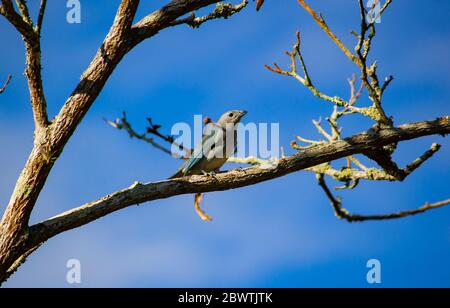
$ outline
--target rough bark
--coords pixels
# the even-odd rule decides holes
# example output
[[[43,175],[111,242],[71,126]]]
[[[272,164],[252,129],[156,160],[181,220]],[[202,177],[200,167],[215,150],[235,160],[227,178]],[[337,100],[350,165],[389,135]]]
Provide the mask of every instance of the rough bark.
[[[68,211],[30,227],[30,238],[26,248],[31,248],[62,232],[84,225],[111,213],[129,206],[139,204],[150,201],[185,194],[227,190],[251,185],[283,176],[301,170],[327,162],[355,154],[364,153],[369,150],[375,150],[389,144],[417,138],[424,136],[437,134],[444,135],[450,133],[450,117],[445,117],[434,120],[407,124],[392,128],[386,128],[379,130],[370,130],[345,139],[313,147],[282,159],[272,168],[253,167],[244,169],[237,169],[218,174],[214,177],[207,176],[192,176],[146,184],[136,183],[126,189],[115,192],[95,201],[86,204]]]

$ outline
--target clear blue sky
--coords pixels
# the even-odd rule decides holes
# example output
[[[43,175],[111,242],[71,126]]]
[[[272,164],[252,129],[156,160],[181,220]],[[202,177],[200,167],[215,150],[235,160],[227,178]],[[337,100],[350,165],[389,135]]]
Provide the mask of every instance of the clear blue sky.
[[[78,258],[82,266],[82,286],[272,287],[331,286],[366,287],[366,261],[376,257],[382,264],[382,286],[450,286],[450,207],[401,220],[349,224],[335,218],[328,201],[318,187],[312,174],[302,172],[243,189],[206,194],[203,206],[214,219],[213,223],[202,222],[193,211],[193,196],[186,195],[132,207],[50,240],[29,258],[5,286],[51,286],[70,287],[65,280],[67,259]],[[133,50],[119,66],[57,162],[34,211],[32,222],[36,222],[129,185],[136,180],[144,182],[160,180],[175,172],[180,162],[145,144],[129,139],[125,134],[106,126],[101,117],[116,118],[124,109],[138,128],[143,129],[147,115],[168,130],[174,122],[192,121],[192,114],[203,113],[217,118],[224,110],[235,108],[248,110],[247,121],[280,123],[281,143],[287,148],[295,133],[311,138],[317,137],[310,120],[330,113],[330,106],[318,100],[293,80],[270,73],[262,67],[267,63],[288,64],[283,52],[291,47],[298,28],[303,34],[304,55],[316,84],[331,94],[348,95],[346,79],[356,70],[294,1],[267,0],[262,11],[256,15],[252,3],[248,9],[228,20],[211,22],[195,30],[182,26],[166,30]],[[396,78],[385,97],[385,107],[397,124],[428,119],[450,113],[449,97],[450,1],[395,1],[383,18],[374,43],[373,58],[378,60],[381,75],[393,74]],[[107,32],[119,1],[82,1],[82,24],[67,24],[65,1],[49,1],[42,37],[44,83],[50,115],[54,116],[72,90]],[[22,75],[25,61],[21,39],[2,18],[0,22],[0,81],[11,73],[14,79],[0,98],[0,209],[5,208],[17,177],[31,148],[33,125],[25,79]],[[433,142],[443,143],[443,149],[403,183],[362,183],[356,191],[341,193],[346,206],[356,213],[383,213],[413,208],[449,197],[450,141],[436,136],[402,144],[395,158],[403,165],[415,158]],[[358,28],[358,9],[355,1],[310,1],[327,19],[331,27],[349,44],[354,44],[349,31]],[[368,122],[358,117],[345,123],[345,135],[367,128]],[[162,5],[166,1],[142,1],[138,18]]]

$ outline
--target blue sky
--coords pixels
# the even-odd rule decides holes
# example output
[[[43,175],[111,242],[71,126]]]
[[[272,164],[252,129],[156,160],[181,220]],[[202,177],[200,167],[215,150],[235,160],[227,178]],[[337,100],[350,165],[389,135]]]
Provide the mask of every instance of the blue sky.
[[[450,207],[401,220],[350,224],[337,219],[311,173],[299,172],[276,180],[241,189],[206,194],[203,207],[215,220],[211,223],[202,222],[193,211],[193,196],[187,195],[131,207],[50,240],[29,258],[5,286],[44,286],[73,287],[65,281],[67,259],[78,258],[82,266],[82,286],[142,287],[146,286],[193,287],[284,287],[335,286],[366,287],[366,261],[376,257],[382,264],[382,286],[450,286]],[[310,121],[329,114],[330,106],[318,100],[293,80],[270,73],[262,65],[269,63],[289,64],[283,52],[292,46],[296,29],[302,31],[304,56],[315,84],[328,93],[348,96],[346,80],[356,70],[294,1],[267,0],[261,12],[257,14],[252,6],[229,20],[210,22],[195,30],[182,26],[163,31],[128,54],[116,70],[56,164],[39,199],[31,220],[36,222],[129,185],[136,180],[147,182],[164,179],[178,168],[178,161],[105,125],[101,118],[116,118],[125,109],[129,118],[140,130],[145,127],[145,117],[149,116],[168,130],[174,122],[192,122],[192,115],[201,113],[217,118],[223,111],[236,108],[248,110],[247,122],[280,122],[280,143],[287,147],[295,134],[311,138],[318,137]],[[385,108],[398,124],[429,119],[449,113],[450,27],[449,2],[433,0],[423,5],[423,1],[395,1],[382,19],[374,44],[372,59],[378,59],[380,75],[393,74],[396,78],[385,96]],[[49,1],[42,37],[44,83],[50,116],[54,116],[70,93],[107,32],[119,2],[115,1],[82,1],[82,21],[80,25],[67,24],[65,1]],[[3,17],[0,21],[0,79],[13,75],[10,86],[0,97],[0,210],[5,208],[17,177],[31,148],[33,125],[24,71],[23,43]],[[403,183],[362,183],[356,191],[340,193],[347,208],[356,213],[383,213],[418,207],[424,203],[449,198],[450,142],[442,137],[434,136],[402,144],[395,158],[403,165],[414,159],[433,142],[442,143],[443,149]],[[358,28],[358,9],[355,1],[320,0],[313,3],[340,37],[350,46],[354,43],[349,31]],[[366,129],[370,122],[358,117],[344,122],[347,135]],[[166,1],[142,2],[137,17],[146,15]]]

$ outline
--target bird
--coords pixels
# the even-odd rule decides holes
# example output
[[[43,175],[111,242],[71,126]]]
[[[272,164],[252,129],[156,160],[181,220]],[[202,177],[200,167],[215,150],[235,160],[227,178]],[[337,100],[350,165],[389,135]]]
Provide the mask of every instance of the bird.
[[[202,140],[194,149],[190,158],[183,163],[176,173],[168,179],[173,179],[185,176],[203,174],[215,177],[215,174],[237,150],[237,135],[236,126],[247,113],[247,111],[241,110],[231,110],[222,114],[217,123],[211,122],[209,131],[203,135]],[[211,222],[212,218],[203,211],[200,206],[200,202],[202,198],[202,193],[196,193],[194,201],[195,210],[202,220]],[[228,138],[232,138],[233,143],[231,145],[226,142],[231,140]]]
[[[228,158],[236,152],[237,148],[237,132],[235,127],[247,113],[247,111],[241,110],[231,110],[222,114],[217,123],[211,123],[211,130],[203,136],[201,143],[196,146],[190,158],[184,162],[177,172],[168,179],[176,178],[189,175],[200,174],[208,174],[213,175],[224,165]],[[227,144],[227,138],[233,138],[233,143],[231,146]]]
[[[264,0],[256,0],[256,11],[259,11],[262,6],[264,2]]]

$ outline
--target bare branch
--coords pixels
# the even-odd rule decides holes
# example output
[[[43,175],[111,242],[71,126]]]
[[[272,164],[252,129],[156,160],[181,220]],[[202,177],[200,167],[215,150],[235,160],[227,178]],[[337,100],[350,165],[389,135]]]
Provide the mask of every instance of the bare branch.
[[[25,0],[15,0],[23,19],[30,25],[34,24],[33,23],[30,16],[29,12],[28,7]]]
[[[37,129],[46,127],[48,123],[45,97],[41,77],[41,56],[39,34],[34,31],[32,21],[29,14],[28,8],[25,1],[21,0],[16,0],[16,3],[21,13],[21,16],[16,12],[13,5],[10,0],[2,0],[2,5],[0,8],[0,12],[21,34],[25,42],[27,68],[26,69],[25,74],[28,80],[28,84],[35,123]]]
[[[11,0],[1,0],[0,11],[22,36],[25,42],[27,65],[26,72],[36,128],[34,146],[23,170],[20,175],[0,225],[0,284],[44,241],[64,231],[84,225],[110,213],[135,204],[195,192],[197,212],[208,219],[200,207],[200,196],[206,192],[227,190],[251,185],[301,170],[315,171],[321,186],[331,201],[338,216],[351,221],[373,220],[399,218],[420,213],[449,204],[450,200],[425,205],[419,209],[392,214],[367,216],[351,215],[343,208],[339,199],[334,197],[324,180],[324,175],[328,175],[346,184],[335,189],[350,189],[355,187],[361,179],[402,180],[439,150],[439,145],[433,144],[429,150],[402,170],[390,157],[399,142],[435,134],[445,135],[450,133],[450,118],[446,116],[433,121],[413,123],[395,127],[381,106],[382,94],[394,78],[388,77],[380,87],[376,61],[368,66],[367,59],[375,33],[375,25],[365,20],[365,9],[361,0],[361,34],[357,35],[358,44],[354,55],[330,29],[321,15],[312,10],[303,0],[297,0],[347,57],[361,69],[361,78],[372,102],[370,107],[359,108],[354,106],[361,95],[363,89],[355,90],[355,78],[350,81],[351,93],[349,101],[336,96],[332,97],[321,92],[313,85],[300,50],[300,36],[297,32],[297,41],[292,52],[287,53],[291,60],[291,70],[285,71],[276,64],[267,68],[276,73],[293,77],[307,87],[314,95],[335,105],[331,116],[327,118],[331,132],[326,131],[318,121],[314,124],[327,141],[315,141],[298,137],[299,142],[307,142],[308,146],[299,146],[294,142],[293,147],[301,150],[291,156],[280,159],[263,160],[253,157],[229,159],[257,166],[220,173],[213,177],[206,175],[197,175],[144,184],[137,182],[131,186],[29,227],[29,218],[54,163],[62,152],[69,139],[103,88],[109,77],[125,55],[142,41],[153,36],[162,30],[176,25],[185,24],[196,27],[207,21],[219,18],[226,18],[242,10],[249,1],[244,0],[239,4],[218,4],[211,14],[197,18],[193,12],[220,0],[175,0],[134,23],[139,0],[122,0],[112,25],[97,53],[81,77],[80,81],[55,118],[49,123],[41,77],[40,36],[47,0],[41,0],[37,21],[34,29],[25,0],[15,0],[20,14],[16,12]],[[376,121],[378,125],[368,131],[342,140],[338,117],[353,113],[360,113]],[[130,136],[143,140],[168,153],[167,149],[149,136],[156,136],[165,142],[172,144],[175,140],[158,132],[158,126],[149,121],[150,126],[144,134],[137,133],[127,121],[125,115],[121,121],[107,121],[113,127],[127,131]],[[355,158],[354,154],[363,154],[374,159],[383,169],[368,168]],[[347,158],[347,166],[338,170],[331,167],[330,161]],[[302,73],[297,73],[296,60],[302,65]],[[387,0],[380,13],[384,12],[392,1]],[[258,10],[263,1],[257,1]],[[1,92],[9,82],[9,77]]]
[[[375,24],[375,20],[368,24],[366,18],[367,14],[363,0],[358,0],[360,11],[360,33],[358,36],[358,42],[355,48],[355,51],[359,60],[361,71],[361,79],[366,88],[373,103],[373,110],[376,111],[377,116],[377,120],[380,124],[387,125],[392,125],[392,121],[385,113],[381,105],[382,94],[392,80],[393,79],[388,80],[381,88],[376,71],[377,69],[377,65],[375,61],[369,68],[367,64],[367,58],[371,48],[371,44],[376,33]],[[388,7],[385,5],[383,11]],[[370,30],[369,34],[366,33]]]
[[[119,130],[125,130],[128,134],[130,138],[134,138],[148,143],[167,154],[172,155],[171,150],[156,142],[154,138],[148,137],[146,133],[140,133],[136,132],[132,126],[128,121],[126,117],[126,113],[124,111],[122,118],[119,118],[114,121],[104,119],[109,125]],[[167,141],[171,140],[173,144],[173,139],[169,136],[163,136],[160,134],[158,136],[163,137]],[[155,131],[154,127],[152,131]]]
[[[30,255],[42,245],[44,243],[40,243],[35,246],[31,248],[24,253],[18,258],[16,260],[10,267],[7,271],[6,275],[5,280],[9,278],[12,274],[14,274],[17,270],[26,260],[29,255]]]
[[[39,10],[38,17],[35,28],[36,34],[37,32],[39,36],[40,35],[42,27],[43,20],[45,12],[47,1],[48,0],[41,0],[40,8]]]
[[[259,11],[264,3],[264,0],[256,0],[256,10]]]
[[[150,144],[156,148],[173,157],[183,159],[190,157],[192,151],[193,150],[175,142],[173,137],[169,135],[165,135],[159,132],[161,126],[153,123],[151,118],[147,118],[149,125],[146,129],[146,133],[139,133],[132,127],[131,123],[127,119],[124,111],[122,118],[118,118],[114,121],[103,119],[111,126],[119,130],[125,130],[131,138],[135,138]],[[273,163],[274,159],[270,160],[261,159],[253,156],[249,156],[247,157],[229,157],[227,162],[244,164],[255,165],[269,165]],[[168,148],[155,141],[154,138],[148,136],[148,134],[154,135],[171,146],[173,145],[185,152],[184,156],[177,155]],[[205,124],[212,122],[211,118],[205,117]]]
[[[36,40],[36,36],[31,24],[24,20],[21,15],[20,15],[15,11],[14,6],[10,0],[1,0],[2,5],[0,7],[0,14],[4,16],[16,29],[24,38],[30,42]]]
[[[350,182],[363,180],[380,181],[394,181],[397,179],[383,170],[378,169],[374,168],[366,168],[366,170],[358,170],[354,168],[348,167],[343,168],[339,170],[334,169],[329,163],[323,164],[306,169],[317,174],[327,175],[337,181],[344,182]]]
[[[379,15],[380,17],[389,6],[392,2],[392,0],[386,0],[386,1],[382,7],[381,7]]]
[[[362,65],[359,60],[345,45],[334,33],[329,27],[325,21],[322,16],[315,11],[303,0],[297,0],[300,5],[310,14],[319,26],[331,39],[341,50],[350,60],[359,66],[362,67]]]
[[[34,146],[24,167],[17,181],[7,207],[3,215],[0,226],[0,281],[3,281],[7,271],[14,261],[24,253],[25,243],[28,237],[28,224],[29,218],[53,165],[60,155],[69,139],[103,88],[106,82],[118,64],[129,51],[143,40],[154,35],[164,28],[170,27],[170,23],[182,16],[192,11],[219,1],[215,0],[174,0],[164,7],[145,17],[132,27],[139,0],[122,0],[111,28],[90,64],[81,77],[81,80],[64,104],[57,116],[52,120],[50,126],[47,117],[40,73],[40,51],[39,36],[34,30],[15,10],[10,0],[1,0],[0,13],[6,17],[24,37],[27,51],[27,72],[36,127]]]
[[[345,108],[344,109],[341,114],[358,113],[364,116],[367,116],[378,122],[379,120],[379,116],[377,112],[374,112],[374,107],[369,107],[359,108],[354,106],[356,100],[362,94],[362,89],[358,90],[358,92],[354,93],[358,97],[351,97],[349,101],[347,101],[338,96],[330,96],[320,91],[313,83],[308,71],[301,52],[301,41],[299,31],[295,34],[297,40],[293,47],[293,52],[285,52],[290,58],[291,62],[290,66],[290,70],[284,70],[275,62],[272,67],[265,64],[265,68],[272,72],[282,75],[289,76],[294,78],[311,91],[313,95],[325,101],[331,102],[337,106]],[[301,65],[304,76],[300,76],[297,70],[296,61],[297,57]]]
[[[251,185],[286,175],[287,174],[351,155],[364,152],[369,148],[376,148],[389,144],[433,134],[450,134],[450,116],[431,121],[408,124],[393,128],[384,128],[376,132],[365,132],[346,139],[313,147],[280,160],[277,165],[270,168],[253,167],[244,169],[239,169],[217,174],[213,178],[206,175],[196,175],[153,183],[143,184],[137,182],[128,188],[108,195],[100,199],[71,210],[31,227],[32,237],[30,245],[34,246],[40,242],[67,230],[86,224],[110,213],[132,205],[139,204],[149,201],[171,197],[176,195],[226,190]]]
[[[414,171],[418,168],[427,160],[433,156],[441,147],[442,146],[436,143],[433,143],[427,151],[415,160],[410,164],[404,168],[404,173],[407,175],[411,174]]]

